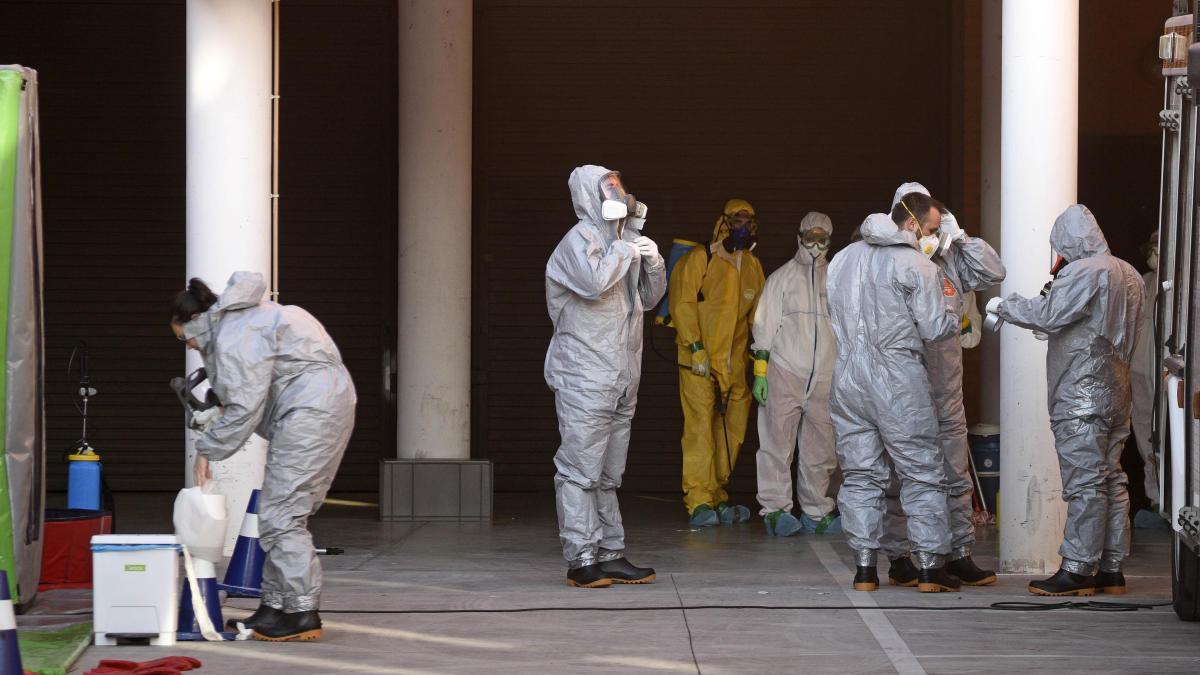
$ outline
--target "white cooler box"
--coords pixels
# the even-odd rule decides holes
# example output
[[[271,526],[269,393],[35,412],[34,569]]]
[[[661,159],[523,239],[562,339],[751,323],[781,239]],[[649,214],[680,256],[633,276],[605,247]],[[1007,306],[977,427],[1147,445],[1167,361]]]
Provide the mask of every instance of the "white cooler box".
[[[134,638],[149,638],[152,645],[168,646],[175,645],[180,584],[178,561],[180,546],[175,535],[135,535],[115,534],[92,536],[91,543],[93,555],[94,643],[99,646],[117,645],[117,637]]]

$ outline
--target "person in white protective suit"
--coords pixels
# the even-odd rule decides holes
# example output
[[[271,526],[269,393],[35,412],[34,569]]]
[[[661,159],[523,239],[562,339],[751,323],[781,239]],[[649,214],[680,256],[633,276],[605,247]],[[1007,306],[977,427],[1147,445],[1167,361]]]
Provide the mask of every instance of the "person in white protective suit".
[[[844,481],[837,497],[843,526],[856,558],[855,590],[876,590],[879,582],[876,563],[883,527],[884,493],[890,477],[889,458],[901,480],[900,500],[907,515],[908,534],[918,566],[918,589],[923,592],[957,591],[961,582],[947,571],[946,558],[951,549],[943,454],[938,444],[937,415],[924,362],[927,344],[957,335],[960,329],[960,300],[956,290],[949,284],[936,266],[917,249],[917,231],[938,228],[941,215],[929,196],[910,194],[889,215],[872,213],[860,227],[861,239],[837,254],[829,266],[827,291],[838,353],[833,380],[831,410],[837,442],[837,454]]]
[[[789,536],[801,531],[824,534],[842,531],[836,509],[836,486],[831,485],[838,468],[829,405],[833,368],[837,352],[829,316],[826,291],[827,259],[833,223],[826,214],[811,211],[802,219],[797,236],[798,253],[767,279],[753,319],[755,381],[752,392],[759,404],[758,425],[760,444],[757,456],[758,499],[768,535]],[[791,467],[793,456],[797,454],[795,492],[802,514],[798,520],[793,514]]]
[[[1156,231],[1141,248],[1150,270],[1142,275],[1146,291],[1142,317],[1142,336],[1139,341],[1131,363],[1132,407],[1132,429],[1138,450],[1144,464],[1144,490],[1151,504],[1149,511],[1139,511],[1134,518],[1135,527],[1166,529],[1170,525],[1157,513],[1160,507],[1159,480],[1159,458],[1156,453],[1152,436],[1153,426],[1156,367],[1155,362],[1155,300],[1158,287],[1158,234]]]
[[[947,482],[952,542],[949,571],[966,585],[977,586],[992,584],[998,579],[993,571],[979,568],[971,557],[975,538],[973,495],[974,485],[970,471],[970,452],[963,394],[963,346],[960,332],[926,346],[925,361],[939,425],[938,439],[943,455]],[[969,307],[965,299],[975,292],[996,285],[1004,280],[1006,271],[1000,257],[988,243],[980,238],[967,236],[958,224],[954,215],[938,203],[942,215],[939,228],[922,230],[918,244],[921,249],[938,267],[947,281],[963,300],[960,327]],[[909,587],[918,585],[917,571],[910,558],[903,511],[899,503],[897,479],[893,478],[886,508],[882,546],[890,561],[888,577],[890,584]],[[914,193],[929,196],[929,192],[921,183],[910,182],[902,185],[895,192],[891,207],[896,207],[904,197]]]
[[[322,633],[318,611],[323,575],[306,521],[321,508],[354,429],[356,391],[336,345],[319,322],[304,309],[270,302],[262,274],[236,271],[219,299],[197,278],[175,298],[171,325],[177,337],[202,355],[209,382],[221,404],[221,412],[196,440],[195,482],[202,485],[212,477],[208,462],[225,460],[241,449],[253,432],[270,441],[258,509],[260,542],[266,555],[263,568],[261,605],[251,617],[239,621],[259,639],[274,641],[318,639]]]
[[[625,536],[616,492],[624,472],[641,373],[643,314],[657,305],[666,291],[666,265],[654,242],[641,234],[647,208],[626,192],[619,172],[587,164],[572,170],[568,183],[578,222],[558,245],[546,264],[545,281],[547,306],[554,330],[545,359],[544,377],[555,395],[561,443],[554,460],[557,472],[554,478],[561,545],[568,565],[567,585],[597,589],[615,583],[642,584],[654,581],[654,569],[634,567],[625,557]]]
[[[1047,293],[1030,298],[1015,294],[991,300],[986,310],[1004,321],[1048,335],[1047,368],[1049,417],[1059,459],[1067,514],[1059,571],[1048,579],[1030,582],[1029,591],[1035,595],[1084,596],[1100,592],[1120,594],[1126,591],[1121,566],[1129,551],[1129,505],[1126,475],[1119,464],[1123,447],[1130,433],[1131,394],[1130,363],[1141,332],[1144,291],[1142,279],[1131,265],[1113,256],[1093,214],[1082,204],[1069,206],[1055,221],[1050,234],[1050,244],[1061,259],[1055,266],[1056,276]]]

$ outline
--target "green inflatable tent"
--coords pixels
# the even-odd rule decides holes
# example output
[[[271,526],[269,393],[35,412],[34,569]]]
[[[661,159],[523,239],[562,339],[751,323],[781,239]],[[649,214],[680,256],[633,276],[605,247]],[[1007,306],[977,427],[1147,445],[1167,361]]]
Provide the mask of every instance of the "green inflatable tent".
[[[43,288],[39,147],[36,71],[16,65],[0,66],[0,354],[4,359],[0,372],[0,534],[0,568],[7,570],[12,597],[19,608],[28,607],[35,597],[40,576],[45,491],[44,364],[42,293]]]

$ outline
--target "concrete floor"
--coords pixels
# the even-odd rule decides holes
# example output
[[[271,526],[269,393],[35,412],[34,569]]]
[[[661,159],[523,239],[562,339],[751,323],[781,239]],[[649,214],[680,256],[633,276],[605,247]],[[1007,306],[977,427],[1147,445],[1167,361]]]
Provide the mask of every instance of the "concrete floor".
[[[934,596],[889,586],[870,594],[849,590],[853,561],[841,535],[768,539],[759,522],[690,532],[675,499],[635,495],[623,496],[631,561],[658,569],[657,583],[589,591],[565,587],[551,496],[497,496],[495,521],[489,524],[380,523],[372,509],[329,506],[311,523],[318,545],[346,548],[346,555],[325,558],[326,580],[322,611],[326,637],[320,643],[182,643],[175,648],[91,647],[79,661],[79,672],[106,658],[147,660],[170,654],[188,654],[204,661],[203,673],[507,673],[539,671],[557,673],[665,672],[728,673],[1012,673],[1045,672],[1200,673],[1200,624],[1179,622],[1169,606],[1120,614],[1083,611],[1005,612],[986,609],[993,602],[1032,600],[1024,588],[1031,577],[1005,575],[992,587]],[[1170,601],[1169,542],[1166,533],[1138,531],[1127,575],[1132,593],[1115,601],[1159,603]],[[169,531],[171,495],[124,496],[118,504],[122,532]],[[248,614],[257,601],[233,600],[226,603],[226,618]],[[976,559],[994,565],[994,535],[987,535]]]

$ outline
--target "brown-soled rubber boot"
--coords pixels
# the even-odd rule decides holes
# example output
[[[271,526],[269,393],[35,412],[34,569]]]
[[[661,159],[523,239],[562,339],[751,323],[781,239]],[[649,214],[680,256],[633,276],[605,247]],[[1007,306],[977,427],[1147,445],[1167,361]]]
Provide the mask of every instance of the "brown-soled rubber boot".
[[[227,628],[231,630],[238,630],[237,624],[241,624],[247,629],[253,630],[260,626],[269,625],[284,615],[283,611],[261,603],[257,610],[251,616],[241,619],[229,619],[226,623]]]
[[[950,592],[958,592],[961,587],[961,580],[950,573],[946,565],[935,568],[918,568],[918,590],[923,593]]]
[[[918,584],[918,572],[910,557],[906,555],[891,561],[888,574],[890,584],[895,586],[908,587],[916,587]]]
[[[876,566],[859,566],[854,577],[853,586],[854,590],[861,591],[874,591],[878,589],[879,585],[879,578]]]
[[[275,622],[255,628],[252,636],[257,640],[275,642],[302,641],[310,641],[319,640],[322,636],[322,625],[318,612],[314,610],[289,613],[285,612]]]
[[[622,557],[612,560],[599,563],[600,572],[606,576],[615,584],[650,584],[657,578],[654,568],[641,568],[633,565],[626,558]]]
[[[1094,577],[1094,584],[1097,592],[1112,595],[1123,595],[1127,593],[1125,578],[1121,572],[1105,572],[1101,571]]]
[[[960,579],[963,585],[972,586],[983,586],[993,584],[998,580],[995,571],[980,569],[969,555],[949,562],[948,570],[951,574]]]
[[[1046,580],[1036,580],[1029,583],[1028,589],[1031,594],[1042,596],[1078,596],[1082,597],[1096,595],[1095,578],[1072,573],[1064,569],[1060,569],[1056,574]]]
[[[597,588],[604,588],[612,585],[613,580],[601,571],[599,564],[592,564],[581,567],[568,570],[566,584],[571,587],[592,589]]]

